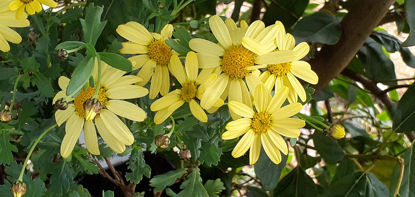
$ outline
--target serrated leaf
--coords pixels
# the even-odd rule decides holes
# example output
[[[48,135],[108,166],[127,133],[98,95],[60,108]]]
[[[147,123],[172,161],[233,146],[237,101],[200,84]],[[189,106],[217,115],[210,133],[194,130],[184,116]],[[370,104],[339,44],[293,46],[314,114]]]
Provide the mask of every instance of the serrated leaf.
[[[11,138],[8,133],[4,131],[0,131],[0,164],[9,164],[13,162],[14,160],[13,153],[11,152],[17,152],[18,150],[16,146],[10,143]]]
[[[92,45],[93,47],[96,43],[104,28],[106,24],[106,21],[102,22],[101,21],[101,16],[103,12],[103,7],[96,6],[96,8],[93,4],[89,4],[91,5],[85,9],[86,11],[85,19],[80,19],[81,24],[82,26],[84,38],[83,38],[85,42]]]
[[[73,73],[72,77],[67,87],[66,94],[67,95],[72,95],[80,91],[87,82],[92,73],[94,65],[94,58],[88,56],[83,59],[75,69]]]
[[[188,168],[181,168],[181,169],[170,171],[164,174],[155,176],[150,180],[150,185],[153,187],[155,192],[159,192],[163,190],[168,186],[173,185],[176,181],[176,180],[180,178],[186,173],[187,169]]]
[[[130,61],[122,56],[114,53],[104,52],[100,52],[98,53],[102,61],[115,68],[121,70],[128,72],[130,72],[132,69],[132,65]]]
[[[59,44],[54,48],[58,50],[60,49],[71,50],[79,48],[82,48],[83,47],[85,43],[80,41],[67,41],[63,42]]]
[[[321,12],[317,12],[313,14],[305,17],[296,24],[293,30],[293,34],[297,42],[306,42],[327,44],[332,45],[338,42],[340,38],[341,32],[339,21],[334,17],[328,14]]]
[[[77,160],[80,165],[81,169],[81,171],[91,175],[93,174],[97,174],[99,169],[95,164],[91,162],[87,159],[82,157],[79,153],[75,152],[72,153],[72,154],[75,159]]]
[[[344,155],[342,148],[339,146],[338,142],[330,137],[326,136],[321,132],[319,131],[315,131],[312,136],[316,150],[327,163],[334,164],[343,159]]]
[[[125,176],[127,181],[138,184],[141,180],[143,177],[143,175],[149,178],[151,175],[151,170],[150,166],[145,163],[144,157],[142,151],[137,149],[133,149],[133,150],[128,163],[128,168],[132,171],[127,173],[126,174]]]
[[[204,185],[205,188],[209,196],[210,197],[219,197],[218,193],[219,194],[220,194],[222,190],[226,189],[223,183],[219,178],[215,180],[208,180]]]
[[[410,32],[408,38],[402,44],[402,46],[411,46],[415,45],[415,0],[405,0],[405,9],[406,17],[410,30]]]
[[[181,197],[190,197],[188,196],[197,197],[207,197],[209,196],[206,190],[202,184],[202,180],[200,176],[200,171],[198,168],[194,168],[192,171],[192,173],[187,176],[185,181],[181,184],[180,189],[182,189],[182,191],[176,196]]]
[[[53,97],[54,95],[54,90],[52,86],[51,79],[47,77],[42,73],[40,72],[35,72],[33,78],[33,82],[39,90],[42,95],[46,97]]]
[[[215,165],[215,167],[218,163],[222,154],[222,148],[220,148],[218,143],[219,139],[220,138],[216,138],[210,141],[204,142],[203,142],[201,146],[201,150],[204,150],[200,152],[200,160],[202,164],[209,166]]]
[[[286,165],[287,160],[288,156],[281,153],[282,159],[281,163],[277,165],[271,161],[263,149],[261,149],[260,157],[259,158],[257,162],[254,166],[255,173],[261,181],[262,184],[264,188],[265,189],[269,191],[274,189],[277,185],[280,179],[281,173],[284,168]]]

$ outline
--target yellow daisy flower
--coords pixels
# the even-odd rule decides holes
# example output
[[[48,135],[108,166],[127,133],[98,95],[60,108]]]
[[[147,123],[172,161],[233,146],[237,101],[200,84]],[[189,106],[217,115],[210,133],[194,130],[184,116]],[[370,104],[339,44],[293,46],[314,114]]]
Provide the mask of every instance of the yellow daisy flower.
[[[220,68],[220,74],[215,82],[211,86],[207,88],[205,93],[201,100],[201,106],[206,109],[210,108],[216,103],[218,98],[238,101],[250,106],[252,105],[248,88],[254,91],[259,80],[252,75],[252,70],[256,69],[255,65],[263,64],[269,61],[268,53],[272,52],[275,48],[274,42],[275,36],[278,30],[278,26],[270,26],[266,28],[262,21],[255,21],[248,28],[246,23],[241,23],[241,27],[237,28],[235,24],[230,18],[224,22],[219,16],[212,16],[209,20],[210,29],[219,43],[217,44],[210,41],[198,38],[192,39],[189,43],[190,48],[198,53],[199,62],[202,69]],[[280,56],[272,61],[285,62],[288,57],[293,53],[285,50],[285,52],[277,52]],[[242,42],[245,38],[249,38],[251,42]]]
[[[171,72],[182,86],[182,89],[177,89],[171,92],[159,99],[154,102],[149,108],[153,111],[157,111],[157,112],[154,118],[154,123],[159,124],[166,120],[172,113],[186,102],[188,103],[192,114],[196,118],[202,122],[207,122],[208,118],[206,114],[199,104],[198,101],[201,97],[206,86],[208,84],[212,83],[215,78],[215,74],[206,79],[203,75],[198,75],[198,62],[197,55],[193,52],[189,52],[186,57],[185,67],[184,68],[178,57],[173,57],[169,66]],[[224,102],[219,102],[215,107],[219,107]],[[203,82],[203,85],[200,84]]]
[[[304,61],[300,61],[303,57],[307,55],[309,51],[309,46],[306,42],[299,43],[296,47],[294,37],[290,34],[285,32],[283,28],[277,35],[276,40],[276,44],[278,48],[277,51],[293,51],[295,54],[295,58],[287,62],[263,65],[258,68],[266,68],[266,71],[259,76],[270,90],[275,84],[275,91],[285,86],[289,88],[289,92],[288,99],[290,103],[296,103],[299,96],[303,103],[306,99],[306,93],[302,85],[297,78],[299,78],[311,84],[317,84],[318,80],[318,76],[311,68],[310,64]],[[270,53],[275,57],[279,56],[274,53]]]
[[[262,84],[257,86],[254,95],[254,103],[256,111],[251,107],[236,101],[229,101],[229,109],[242,117],[242,118],[229,122],[226,126],[227,131],[222,134],[222,139],[228,140],[243,136],[232,151],[232,156],[237,158],[245,154],[250,149],[249,157],[251,165],[256,163],[259,157],[262,144],[267,155],[275,164],[279,164],[281,161],[281,155],[280,150],[284,154],[288,154],[288,147],[281,135],[292,138],[297,138],[300,134],[299,128],[304,127],[305,123],[303,120],[290,117],[296,114],[302,109],[302,105],[299,103],[292,103],[281,108],[282,105],[287,98],[288,92],[288,88],[280,88],[272,98],[269,90]]]
[[[0,50],[4,52],[8,52],[10,49],[8,42],[19,44],[22,40],[21,36],[16,32],[12,29],[9,27],[26,27],[30,25],[29,21],[25,18],[21,19],[17,19],[15,16],[16,12],[15,11],[11,11],[7,8],[8,2],[9,1],[4,1],[0,2]]]
[[[51,0],[14,0],[10,2],[9,6],[8,6],[10,10],[14,11],[18,11],[16,13],[16,17],[20,19],[25,17],[25,11],[28,15],[32,15],[41,11],[42,11],[42,4],[46,5],[53,8],[57,6],[57,4],[55,1]]]
[[[116,32],[130,42],[123,42],[120,53],[125,54],[140,54],[129,58],[133,63],[135,69],[141,68],[137,75],[144,80],[137,84],[144,86],[151,78],[151,83],[149,97],[153,100],[159,93],[162,95],[166,95],[169,91],[170,83],[170,79],[168,67],[172,58],[177,57],[177,53],[168,46],[165,41],[171,38],[173,30],[173,26],[170,24],[165,25],[160,34],[156,33],[151,33],[142,25],[136,22],[129,22],[121,26],[120,24],[116,30]]]
[[[103,139],[109,146],[113,150],[118,153],[125,152],[125,145],[130,145],[134,142],[134,138],[128,127],[116,115],[135,121],[143,121],[146,117],[146,113],[138,106],[129,102],[123,101],[123,99],[131,99],[143,97],[148,94],[148,90],[135,84],[141,80],[139,77],[130,75],[123,76],[126,72],[114,68],[102,62],[101,86],[97,97],[98,102],[91,100],[95,92],[95,88],[88,85],[86,90],[82,89],[80,93],[73,99],[73,103],[69,104],[66,110],[58,110],[55,114],[56,121],[59,126],[66,122],[65,129],[66,133],[62,142],[60,150],[62,157],[66,158],[70,155],[83,129],[87,148],[89,152],[96,155],[100,154],[95,126]],[[54,98],[53,103],[60,99],[67,97],[66,91],[69,81],[67,77],[63,76],[59,78],[59,85],[62,91],[58,92]],[[97,71],[96,66],[93,75],[95,85],[97,81]]]

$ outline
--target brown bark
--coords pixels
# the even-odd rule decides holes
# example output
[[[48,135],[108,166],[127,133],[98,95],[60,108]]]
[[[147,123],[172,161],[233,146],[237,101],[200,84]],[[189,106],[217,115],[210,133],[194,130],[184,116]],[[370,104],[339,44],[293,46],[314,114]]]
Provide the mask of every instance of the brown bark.
[[[311,60],[310,63],[313,69],[319,75],[319,82],[315,87],[317,92],[324,87],[334,78],[339,75],[342,71],[349,63],[361,47],[377,25],[383,18],[388,11],[390,7],[396,0],[363,0],[365,1],[354,0],[351,8],[348,14],[343,19],[341,23],[342,34],[339,41],[336,45],[329,45],[323,46],[319,53],[316,54],[316,58]]]
[[[262,1],[260,0],[254,0],[251,14],[250,21],[252,22],[259,19],[260,17],[261,10],[262,6]]]

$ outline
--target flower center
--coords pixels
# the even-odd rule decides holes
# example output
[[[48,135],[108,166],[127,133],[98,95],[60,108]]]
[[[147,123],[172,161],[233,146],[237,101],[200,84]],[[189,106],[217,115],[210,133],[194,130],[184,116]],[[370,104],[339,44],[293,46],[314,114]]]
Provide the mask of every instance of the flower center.
[[[195,84],[193,83],[195,82],[190,82],[183,84],[181,91],[181,99],[187,102],[188,102],[194,98],[195,96],[196,98],[197,89]]]
[[[93,97],[95,93],[95,88],[92,88],[88,85],[86,92],[83,88],[81,91],[78,95],[74,100],[74,103],[75,109],[79,116],[86,118],[85,110],[84,108],[84,104],[85,102]],[[104,107],[107,103],[108,100],[107,95],[105,88],[101,87],[99,91],[97,99],[101,104],[102,107]]]
[[[20,0],[22,3],[27,4],[33,2],[35,0]]]
[[[241,79],[245,77],[249,72],[246,68],[250,66],[254,66],[255,54],[242,46],[243,45],[238,45],[236,46],[232,46],[227,49],[224,53],[222,60],[222,68],[223,72],[227,74],[228,76],[232,78]]]
[[[168,65],[169,62],[172,55],[172,50],[165,42],[161,40],[151,42],[148,46],[148,54],[150,58],[151,59],[155,61],[158,65]]]
[[[257,133],[265,133],[270,128],[272,123],[272,119],[270,114],[266,112],[258,112],[260,113],[256,113],[253,118],[251,124],[251,128]]]
[[[278,77],[280,77],[285,76],[289,71],[290,73],[291,67],[291,63],[281,63],[283,64],[278,64],[268,65],[267,68],[270,72]]]

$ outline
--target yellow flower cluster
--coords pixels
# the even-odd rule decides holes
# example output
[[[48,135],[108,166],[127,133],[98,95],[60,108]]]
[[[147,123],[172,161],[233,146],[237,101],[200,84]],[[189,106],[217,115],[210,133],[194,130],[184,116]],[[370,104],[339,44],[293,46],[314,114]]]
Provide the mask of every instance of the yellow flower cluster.
[[[297,77],[312,84],[317,84],[318,78],[307,62],[300,60],[309,53],[309,47],[307,43],[300,43],[296,46],[293,36],[286,32],[282,24],[278,21],[273,25],[266,27],[262,21],[256,21],[249,25],[242,20],[239,27],[232,19],[223,20],[218,16],[212,16],[209,20],[209,26],[218,43],[199,38],[190,39],[189,46],[193,51],[187,54],[183,65],[177,52],[167,45],[166,40],[172,37],[173,27],[169,24],[162,29],[161,34],[149,32],[143,25],[135,22],[130,22],[120,25],[117,29],[117,33],[129,41],[122,43],[121,53],[135,55],[129,58],[135,69],[139,69],[138,76],[144,80],[137,84],[144,86],[151,80],[149,99],[155,99],[160,92],[161,98],[152,103],[150,109],[156,112],[154,119],[155,124],[163,123],[176,109],[188,102],[192,115],[202,122],[208,122],[206,112],[213,113],[227,101],[230,113],[234,121],[229,122],[226,127],[227,131],[221,135],[223,139],[233,139],[243,136],[232,152],[233,157],[240,157],[250,149],[250,163],[253,164],[258,160],[262,144],[266,153],[273,162],[277,164],[281,161],[280,151],[284,154],[288,154],[288,147],[282,136],[297,138],[300,133],[299,129],[305,125],[304,121],[296,118],[290,118],[302,110],[302,106],[298,101],[298,97],[304,102],[306,98],[306,92]],[[170,91],[170,73],[174,76],[180,84],[180,88]],[[283,106],[287,98],[290,104]]]
[[[22,40],[21,36],[10,27],[26,27],[30,25],[30,23],[27,19],[27,14],[32,15],[42,10],[42,3],[50,7],[56,7],[57,3],[52,0],[1,0],[0,3],[0,51],[6,52],[10,51],[10,47],[8,43],[9,42],[16,44],[19,44]]]

